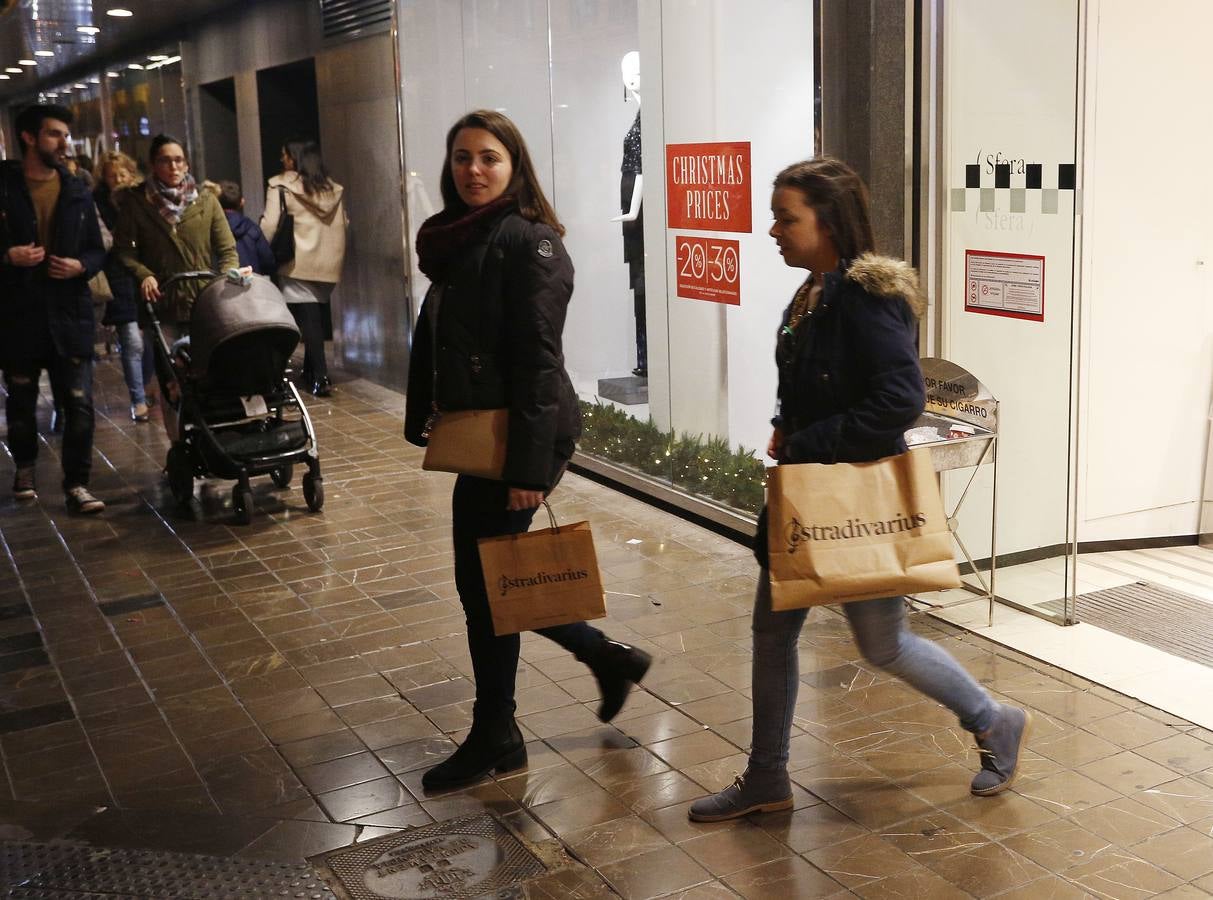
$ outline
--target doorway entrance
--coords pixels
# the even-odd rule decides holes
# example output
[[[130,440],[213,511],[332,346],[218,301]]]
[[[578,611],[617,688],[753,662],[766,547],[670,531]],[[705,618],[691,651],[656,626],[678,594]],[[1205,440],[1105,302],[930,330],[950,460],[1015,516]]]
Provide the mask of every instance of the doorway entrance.
[[[302,137],[319,141],[319,113],[314,59],[308,59],[257,71],[258,103],[261,127],[261,148],[262,168],[265,179],[281,171],[280,153],[285,142],[293,138]]]

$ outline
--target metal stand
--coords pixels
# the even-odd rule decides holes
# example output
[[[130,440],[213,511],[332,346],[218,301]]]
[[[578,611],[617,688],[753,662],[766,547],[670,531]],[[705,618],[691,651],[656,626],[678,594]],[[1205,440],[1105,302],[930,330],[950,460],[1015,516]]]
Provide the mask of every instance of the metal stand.
[[[938,358],[921,360],[927,392],[927,403],[923,414],[907,434],[907,440],[912,446],[929,447],[936,472],[972,469],[960,495],[950,511],[945,508],[949,531],[981,588],[966,583],[962,586],[976,596],[944,604],[931,604],[910,596],[913,611],[936,611],[985,599],[987,603],[987,622],[992,626],[996,573],[996,545],[998,402],[973,375],[955,364]],[[960,535],[959,515],[983,465],[991,465],[993,482],[990,518],[990,560],[988,573],[984,576]]]

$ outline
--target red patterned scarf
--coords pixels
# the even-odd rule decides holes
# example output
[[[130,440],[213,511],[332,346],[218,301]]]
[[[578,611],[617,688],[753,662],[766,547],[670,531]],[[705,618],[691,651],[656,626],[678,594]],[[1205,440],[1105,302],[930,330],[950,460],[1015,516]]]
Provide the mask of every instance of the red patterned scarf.
[[[489,203],[475,208],[445,209],[425,221],[419,230],[416,241],[419,268],[432,281],[441,281],[453,263],[468,243],[490,229],[504,211],[517,208],[517,200],[513,196],[505,195]]]

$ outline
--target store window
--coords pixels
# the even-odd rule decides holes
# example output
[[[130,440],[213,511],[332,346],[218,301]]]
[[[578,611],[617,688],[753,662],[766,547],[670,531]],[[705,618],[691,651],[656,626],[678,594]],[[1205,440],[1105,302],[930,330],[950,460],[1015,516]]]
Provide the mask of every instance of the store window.
[[[401,0],[399,14],[404,142],[410,234],[442,204],[438,188],[446,128],[464,112],[481,107],[501,110],[519,124],[547,192],[568,232],[565,241],[578,274],[564,334],[566,363],[582,402],[585,424],[580,453],[636,477],[706,501],[728,512],[752,518],[762,504],[766,449],[775,399],[774,333],[782,310],[803,274],[786,268],[768,236],[770,184],[781,167],[814,153],[813,0],[712,5],[692,0],[614,0],[590,4],[566,0],[525,0],[507,5],[437,0]],[[414,268],[410,294],[416,311],[429,284]]]
[[[119,150],[128,154],[144,168],[152,137],[161,132],[172,134],[188,142],[187,114],[181,74],[181,58],[178,45],[172,45],[152,54],[111,66],[79,81],[69,82],[39,94],[40,102],[54,102],[68,107],[73,113],[73,150],[77,158],[92,159],[105,150]]]

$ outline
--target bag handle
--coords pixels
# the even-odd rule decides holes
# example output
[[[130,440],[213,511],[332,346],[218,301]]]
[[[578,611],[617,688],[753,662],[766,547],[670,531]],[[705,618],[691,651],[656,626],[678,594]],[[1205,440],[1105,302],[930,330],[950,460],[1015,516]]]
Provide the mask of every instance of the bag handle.
[[[559,527],[553,511],[548,501],[545,499],[541,501],[543,506],[546,510],[553,530],[558,530]]]
[[[287,214],[287,206],[285,201],[286,185],[280,185],[276,187],[279,189],[280,211],[280,226],[281,224],[281,220],[284,219]]]

